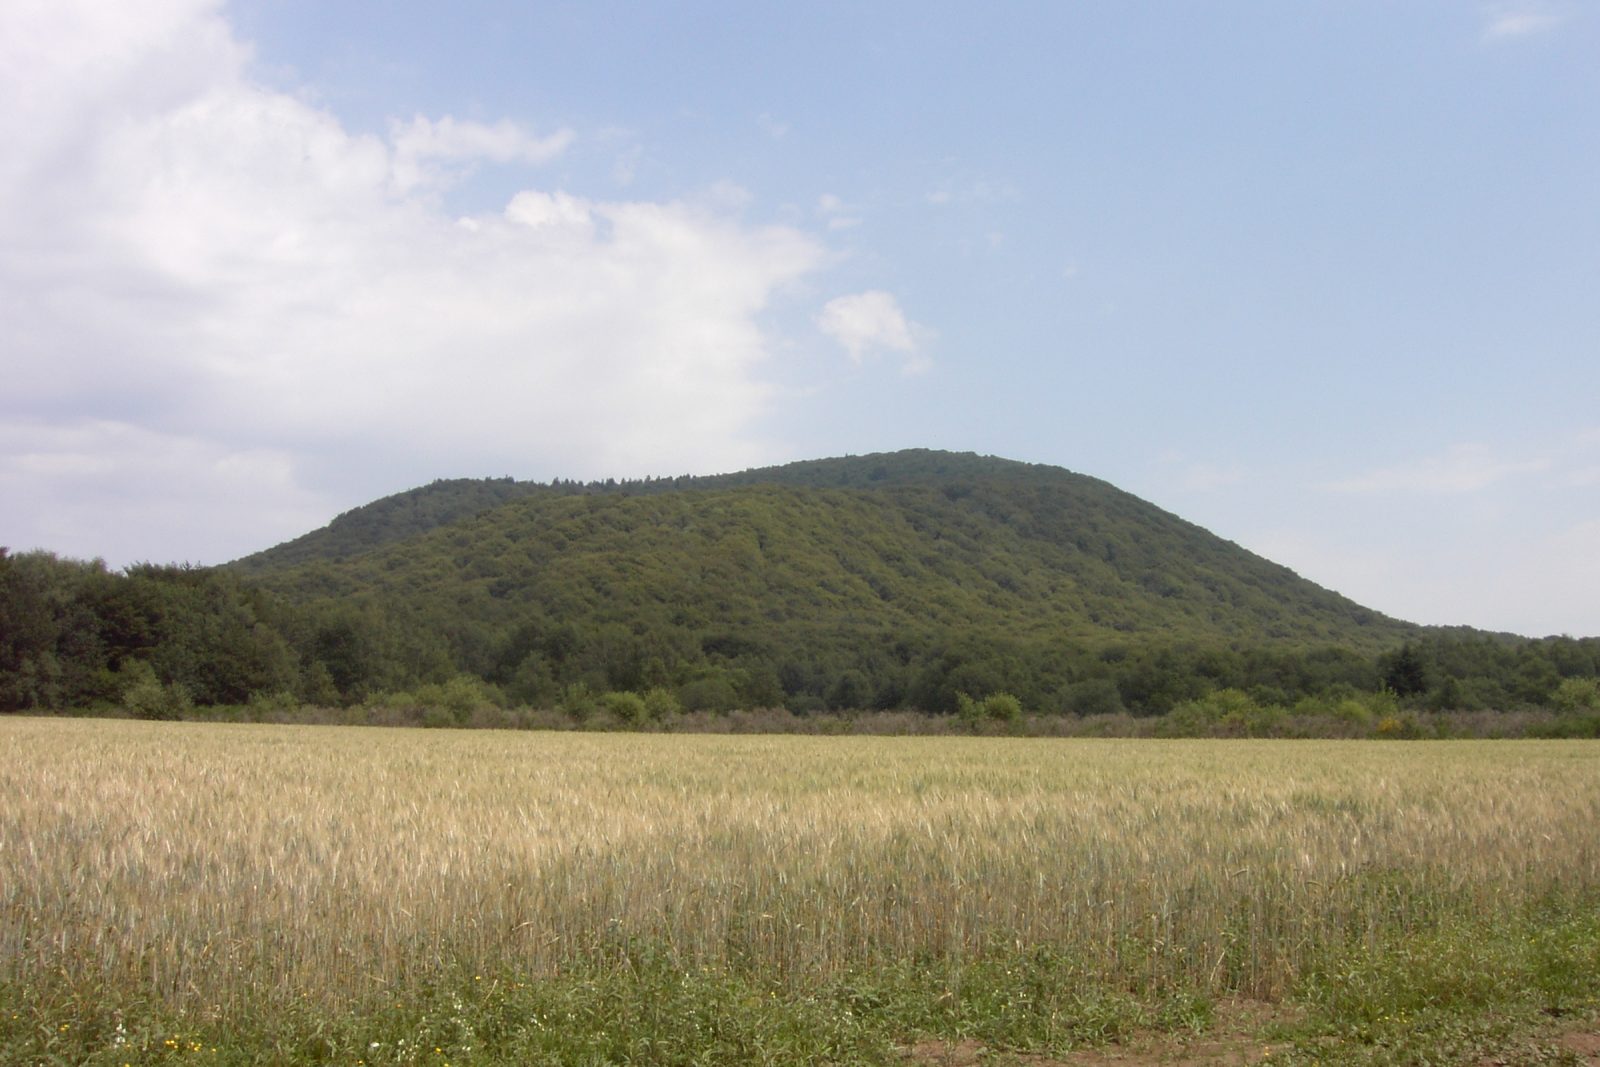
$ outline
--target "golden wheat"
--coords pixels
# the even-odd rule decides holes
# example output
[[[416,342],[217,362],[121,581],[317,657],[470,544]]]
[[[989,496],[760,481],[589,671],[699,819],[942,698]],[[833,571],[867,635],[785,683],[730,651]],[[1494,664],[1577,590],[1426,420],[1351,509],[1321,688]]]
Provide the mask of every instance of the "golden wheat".
[[[231,1010],[268,996],[341,1003],[456,966],[537,975],[628,938],[646,938],[690,964],[747,966],[787,983],[886,960],[958,961],[991,950],[1044,945],[1113,980],[1278,995],[1321,948],[1456,920],[1482,921],[1557,893],[1590,893],[1600,886],[1600,745],[1578,742],[1439,743],[1127,741],[544,734],[12,719],[0,723],[0,978],[67,972],[97,981],[137,982],[162,996]]]

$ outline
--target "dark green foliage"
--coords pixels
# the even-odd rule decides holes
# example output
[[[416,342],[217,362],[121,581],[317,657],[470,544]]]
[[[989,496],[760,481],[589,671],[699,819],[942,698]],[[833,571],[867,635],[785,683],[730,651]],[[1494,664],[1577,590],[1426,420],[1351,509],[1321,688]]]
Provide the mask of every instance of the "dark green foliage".
[[[649,690],[643,696],[645,714],[648,719],[657,723],[668,722],[683,712],[683,705],[670,690],[658,687]]]
[[[1248,694],[1236,689],[1222,689],[1211,692],[1199,700],[1186,701],[1174,707],[1162,722],[1162,733],[1167,736],[1229,736],[1252,737],[1271,736],[1282,726],[1286,715],[1283,709],[1275,705],[1259,703]]]
[[[634,692],[612,692],[604,695],[601,702],[619,722],[629,725],[638,725],[647,718],[647,708],[644,698]]]
[[[120,703],[133,686],[141,712],[163,717],[181,710],[186,698],[198,704],[244,703],[253,692],[292,689],[298,680],[297,657],[287,637],[297,613],[225,571],[176,566],[139,565],[122,574],[111,574],[100,561],[81,563],[38,552],[14,556],[0,553],[0,709],[28,709]],[[146,682],[168,688],[166,698],[155,700]]]
[[[1428,669],[1422,658],[1410,643],[1405,643],[1396,653],[1384,659],[1384,683],[1387,688],[1403,698],[1421,695],[1428,690]]]
[[[1013,693],[1032,714],[1161,715],[1220,690],[1239,690],[1260,707],[1291,706],[1308,697],[1392,690],[1413,710],[1505,710],[1571,701],[1570,680],[1600,676],[1600,640],[1556,638],[1535,642],[1467,630],[1427,630],[1380,616],[1105,483],[1064,470],[969,455],[915,451],[802,463],[717,477],[539,485],[501,480],[439,482],[361,507],[302,539],[220,569],[143,565],[112,574],[103,565],[0,552],[0,709],[115,705],[123,694],[117,671],[134,660],[198,705],[246,704],[255,693],[291,693],[306,705],[357,705],[377,694],[416,693],[462,675],[488,682],[505,702],[590,713],[598,693],[664,691],[690,712],[781,706],[794,711],[904,709],[956,713],[958,694]]]
[[[1600,680],[1593,678],[1574,678],[1566,678],[1555,687],[1550,703],[1558,711],[1573,713],[1600,709]]]
[[[1125,711],[1116,684],[1108,678],[1091,678],[1068,686],[1063,692],[1063,703],[1061,711],[1082,716],[1093,715],[1113,715]]]
[[[117,673],[120,705],[136,718],[155,720],[177,720],[192,705],[187,690],[177,683],[162,683],[156,676],[154,669],[145,661],[131,658],[125,661]]]
[[[1010,693],[992,693],[982,701],[982,714],[985,719],[1004,724],[1013,724],[1021,720],[1023,710],[1021,702]]]

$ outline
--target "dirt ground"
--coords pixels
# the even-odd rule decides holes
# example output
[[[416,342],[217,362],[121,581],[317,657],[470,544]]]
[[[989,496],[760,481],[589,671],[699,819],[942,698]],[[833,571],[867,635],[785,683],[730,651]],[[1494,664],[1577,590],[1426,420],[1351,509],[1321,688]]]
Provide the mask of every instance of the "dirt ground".
[[[1600,1067],[1600,1027],[1591,1026],[1582,1030],[1572,1031],[1562,1035],[1554,1042],[1559,1046],[1581,1057],[1584,1063],[1593,1067]]]

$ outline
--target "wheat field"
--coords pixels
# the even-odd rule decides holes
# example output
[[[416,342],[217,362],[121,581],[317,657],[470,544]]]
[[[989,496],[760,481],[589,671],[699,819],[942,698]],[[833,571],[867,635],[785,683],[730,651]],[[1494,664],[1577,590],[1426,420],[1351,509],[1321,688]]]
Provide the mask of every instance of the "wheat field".
[[[791,988],[854,967],[912,959],[933,967],[1037,945],[1072,956],[1087,973],[1137,989],[1173,985],[1273,999],[1322,953],[1451,923],[1476,923],[1600,889],[1600,745],[1580,742],[1287,742],[758,737],[432,731],[13,718],[0,722],[0,980],[79,981],[131,987],[224,1014],[275,999],[343,1006],[455,966],[487,974],[547,975],[626,940],[648,940],[685,967],[739,967]]]

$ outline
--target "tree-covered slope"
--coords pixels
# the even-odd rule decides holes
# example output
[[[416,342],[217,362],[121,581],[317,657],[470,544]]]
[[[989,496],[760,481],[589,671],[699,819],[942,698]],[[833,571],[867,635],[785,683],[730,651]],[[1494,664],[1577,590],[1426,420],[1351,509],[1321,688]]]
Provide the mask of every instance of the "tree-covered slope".
[[[1107,483],[1059,468],[962,453],[917,449],[891,453],[812,460],[727,474],[581,483],[560,480],[547,484],[509,479],[447,479],[382,498],[337,516],[328,526],[229,564],[236,572],[257,574],[319,559],[342,560],[481,514],[507,502],[531,496],[620,495],[630,496],[762,485],[776,485],[817,489],[881,489],[918,485],[1027,484],[1077,488],[1078,498],[1090,506],[1121,494]]]
[[[450,632],[513,627],[531,617],[588,627],[605,623],[696,642],[726,634],[746,644],[841,646],[868,632],[922,637],[967,635],[1103,645],[1116,640],[1160,638],[1239,643],[1341,644],[1369,651],[1415,632],[1103,482],[1053,468],[942,453],[916,452],[806,463],[721,477],[582,487],[514,487],[516,483],[443,483],[384,502],[385,509],[334,523],[340,556],[290,564],[289,547],[309,556],[303,541],[241,564],[264,585],[297,601],[367,602],[426,618]],[[426,528],[428,517],[473,512]],[[494,491],[513,497],[493,506]],[[407,522],[422,532],[399,534]]]
[[[241,573],[252,574],[318,560],[347,559],[383,545],[399,541],[481,513],[506,502],[549,489],[541,484],[502,479],[443,479],[429,485],[394,494],[339,515],[326,526],[274,547],[236,561],[228,566]]]
[[[1104,482],[1060,469],[976,456],[918,451],[807,462],[713,477],[594,484],[443,481],[354,510],[317,532],[225,568],[136,567],[122,573],[41,553],[0,554],[0,709],[110,705],[159,710],[258,699],[344,705],[422,685],[483,686],[519,706],[583,708],[596,692],[661,690],[691,709],[754,707],[956,710],[962,695],[1013,694],[1033,713],[1162,712],[1227,688],[1279,705],[1313,695],[1331,707],[1352,693],[1387,688],[1418,706],[1473,709],[1541,706],[1600,672],[1600,643],[1422,629],[1379,615]]]

